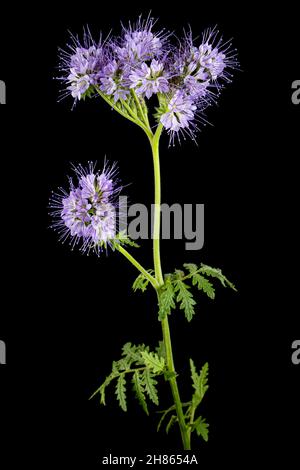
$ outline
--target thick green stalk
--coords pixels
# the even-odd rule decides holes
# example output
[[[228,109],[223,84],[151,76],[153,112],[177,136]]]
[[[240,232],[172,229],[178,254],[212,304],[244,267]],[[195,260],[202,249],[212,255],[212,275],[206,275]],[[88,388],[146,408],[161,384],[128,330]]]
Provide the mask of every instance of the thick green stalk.
[[[160,172],[159,149],[159,141],[163,127],[159,124],[152,140],[150,140],[152,149],[154,169],[155,189],[154,227],[153,230],[153,254],[155,273],[155,277],[160,288],[164,283],[161,265],[160,250],[160,243],[161,203],[161,181]],[[162,321],[162,331],[166,354],[166,361],[168,370],[171,374],[169,381],[176,410],[183,446],[185,450],[190,450],[190,435],[185,420],[177,382],[173,356],[171,339],[168,319],[166,316]]]

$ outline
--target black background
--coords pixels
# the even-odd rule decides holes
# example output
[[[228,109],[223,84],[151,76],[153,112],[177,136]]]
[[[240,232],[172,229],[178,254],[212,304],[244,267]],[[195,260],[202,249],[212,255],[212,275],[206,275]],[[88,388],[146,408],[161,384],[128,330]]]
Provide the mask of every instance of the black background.
[[[189,23],[195,34],[216,23],[227,38],[232,36],[238,50],[242,72],[236,72],[233,83],[225,89],[218,106],[208,112],[211,124],[198,135],[199,147],[189,140],[168,150],[168,137],[162,137],[161,156],[164,203],[205,203],[205,247],[199,252],[184,252],[184,241],[162,241],[162,262],[164,271],[168,272],[188,261],[203,262],[220,268],[238,285],[238,294],[220,289],[214,302],[199,297],[198,316],[188,325],[179,311],[171,319],[176,364],[184,401],[190,397],[188,358],[192,357],[199,366],[207,360],[210,365],[210,388],[202,410],[211,426],[209,444],[194,441],[194,447],[203,462],[213,465],[220,461],[235,468],[251,463],[285,460],[285,465],[296,463],[296,444],[299,439],[299,367],[291,364],[291,343],[299,334],[297,257],[298,180],[296,168],[299,151],[299,107],[291,103],[291,82],[299,78],[299,34],[294,6],[263,8],[253,2],[239,6],[184,2],[177,6],[152,2],[144,6],[92,3],[77,6],[56,4],[40,7],[17,7],[2,17],[8,28],[1,30],[1,78],[7,84],[7,106],[1,106],[2,220],[2,299],[0,337],[7,345],[7,366],[1,366],[0,441],[2,468],[14,468],[16,462],[30,463],[33,468],[43,468],[50,463],[57,466],[95,468],[101,456],[109,452],[131,455],[146,451],[180,450],[179,433],[174,428],[167,437],[164,432],[156,433],[157,414],[147,418],[129,395],[129,410],[126,415],[117,406],[112,391],[106,409],[87,399],[108,372],[113,359],[118,359],[122,345],[128,341],[155,346],[160,338],[160,327],[156,319],[154,293],[133,294],[130,287],[135,277],[134,269],[117,253],[98,258],[83,256],[58,243],[56,235],[49,230],[48,200],[51,190],[65,183],[71,162],[103,161],[105,154],[110,161],[117,161],[130,201],[151,204],[153,195],[151,154],[142,131],[112,112],[106,104],[98,100],[81,103],[71,112],[71,99],[57,104],[59,85],[55,80],[58,48],[68,41],[68,30],[78,32],[88,23],[92,32],[118,30],[120,20],[127,21],[151,10],[161,25],[178,33]],[[149,240],[135,253],[145,266],[151,266],[151,244]],[[171,404],[167,385],[161,384],[162,408]]]

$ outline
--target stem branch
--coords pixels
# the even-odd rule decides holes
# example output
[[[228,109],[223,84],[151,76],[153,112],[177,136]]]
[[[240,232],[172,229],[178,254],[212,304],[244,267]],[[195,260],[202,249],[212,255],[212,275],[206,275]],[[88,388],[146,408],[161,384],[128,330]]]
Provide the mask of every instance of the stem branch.
[[[131,254],[121,245],[120,244],[116,244],[116,249],[128,259],[136,268],[137,269],[145,276],[154,288],[156,290],[157,290],[159,286],[157,281]]]

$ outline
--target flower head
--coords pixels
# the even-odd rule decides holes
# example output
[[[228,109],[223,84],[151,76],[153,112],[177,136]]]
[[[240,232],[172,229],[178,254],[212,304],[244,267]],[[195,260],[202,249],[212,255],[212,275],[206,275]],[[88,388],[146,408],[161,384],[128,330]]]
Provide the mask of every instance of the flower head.
[[[222,38],[218,40],[218,31],[212,29],[205,32],[203,36],[201,44],[197,47],[194,42],[191,32],[187,34],[179,47],[175,49],[167,60],[169,69],[169,84],[172,94],[166,110],[164,101],[162,108],[158,114],[161,122],[171,135],[171,142],[183,129],[194,138],[194,132],[197,128],[195,120],[206,122],[206,120],[203,113],[208,106],[216,101],[222,87],[222,82],[226,81],[230,81],[231,76],[228,70],[238,67],[235,51],[231,51],[231,44],[222,42]]]
[[[103,171],[96,171],[95,164],[89,163],[86,168],[80,165],[74,168],[76,179],[75,183],[69,178],[69,189],[65,190],[61,188],[57,193],[53,193],[50,202],[51,214],[54,220],[52,227],[60,233],[60,240],[64,241],[69,239],[72,247],[80,243],[82,252],[93,250],[98,254],[106,247],[117,239],[116,214],[117,207],[116,200],[116,195],[119,193],[121,188],[117,186],[115,166],[110,169],[104,167]]]
[[[166,42],[168,35],[163,31],[156,33],[152,31],[155,21],[149,16],[145,21],[140,17],[137,23],[132,26],[130,23],[128,27],[123,26],[122,36],[116,41],[117,46],[116,49],[116,54],[119,60],[124,63],[133,65],[133,66],[141,62],[147,61],[161,56],[166,46]]]
[[[168,104],[167,111],[161,115],[160,120],[164,127],[168,130],[172,137],[174,137],[174,133],[176,133],[185,129],[185,130],[190,128],[190,123],[194,120],[197,107],[190,96],[181,91],[177,91],[171,99]]]
[[[113,36],[107,41],[95,43],[87,29],[82,45],[74,36],[70,52],[61,54],[61,70],[65,73],[61,78],[67,85],[67,93],[77,100],[89,97],[96,91],[118,112],[145,129],[152,125],[146,100],[156,97],[158,104],[153,115],[157,123],[161,123],[170,134],[172,140],[183,131],[194,137],[194,132],[197,128],[196,121],[206,122],[204,114],[206,108],[216,102],[224,83],[231,81],[231,70],[238,67],[236,55],[230,42],[224,42],[215,28],[207,30],[203,35],[200,44],[195,41],[190,30],[181,39],[172,43],[170,35],[163,30],[154,31],[155,21],[149,16],[145,21],[140,17],[137,22],[126,27],[122,25],[122,33],[118,36]]]
[[[105,50],[101,40],[97,43],[92,39],[89,29],[85,30],[82,43],[80,41],[78,37],[72,36],[71,38],[72,42],[68,46],[68,51],[60,50],[60,62],[59,69],[62,74],[58,79],[67,85],[66,94],[71,94],[73,98],[80,100],[90,89],[91,92],[93,85],[97,84],[99,80],[99,74],[103,66],[105,55]]]
[[[144,62],[128,76],[131,83],[129,88],[133,88],[136,90],[137,94],[144,95],[149,99],[153,94],[160,93],[165,93],[169,91],[169,87],[168,80],[165,75],[164,68],[164,64],[153,59],[149,66]]]
[[[128,80],[127,75],[125,71],[116,60],[112,60],[107,62],[103,69],[101,73],[100,84],[100,88],[107,96],[111,95],[114,97],[114,101],[116,102],[121,99],[126,100],[127,96],[130,92],[127,84]]]
[[[197,83],[201,84],[205,83],[207,87],[217,87],[223,80],[230,81],[230,75],[229,70],[236,68],[238,64],[235,51],[231,51],[231,42],[223,43],[222,37],[218,38],[219,32],[214,28],[206,31],[203,35],[201,44],[197,47],[194,43],[191,31],[186,34],[182,45],[175,54],[174,62],[174,66],[177,74],[183,78],[185,84]],[[198,92],[193,86],[189,93],[192,94],[196,91],[196,96]]]

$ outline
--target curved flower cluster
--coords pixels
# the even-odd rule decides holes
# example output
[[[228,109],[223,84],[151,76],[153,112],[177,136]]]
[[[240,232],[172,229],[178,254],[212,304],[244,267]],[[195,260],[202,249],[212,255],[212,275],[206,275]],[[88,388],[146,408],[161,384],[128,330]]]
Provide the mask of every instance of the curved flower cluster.
[[[215,29],[207,30],[203,35],[200,44],[195,44],[190,31],[182,40],[171,42],[171,35],[164,31],[154,32],[154,21],[151,17],[144,21],[140,18],[135,25],[123,26],[121,35],[102,42],[95,43],[88,30],[84,36],[83,47],[75,37],[69,52],[62,53],[62,79],[67,85],[67,90],[76,101],[96,93],[103,94],[115,105],[131,107],[132,95],[141,101],[142,105],[146,106],[145,100],[157,95],[158,103],[155,116],[157,123],[161,123],[170,134],[173,140],[175,134],[187,131],[193,138],[196,125],[206,107],[215,102],[223,83],[231,80],[230,69],[236,68],[238,64],[235,51],[231,51],[231,43],[224,43]]]
[[[74,168],[77,180],[75,185],[72,179],[69,180],[69,190],[67,191],[62,188],[57,193],[53,193],[50,201],[51,214],[54,220],[52,228],[59,231],[61,240],[64,241],[70,238],[70,243],[73,247],[81,242],[81,250],[89,252],[92,248],[98,255],[104,247],[105,247],[117,238],[116,231],[116,196],[122,188],[118,188],[114,179],[116,172],[114,166],[110,169],[104,168],[102,172],[96,171],[94,163],[89,163],[86,169],[80,165]]]
[[[154,94],[161,93],[165,93],[169,91],[169,85],[164,68],[164,64],[153,59],[148,66],[144,61],[140,67],[132,71],[129,77],[131,83],[129,87],[134,89],[138,95],[143,95],[149,98]]]

